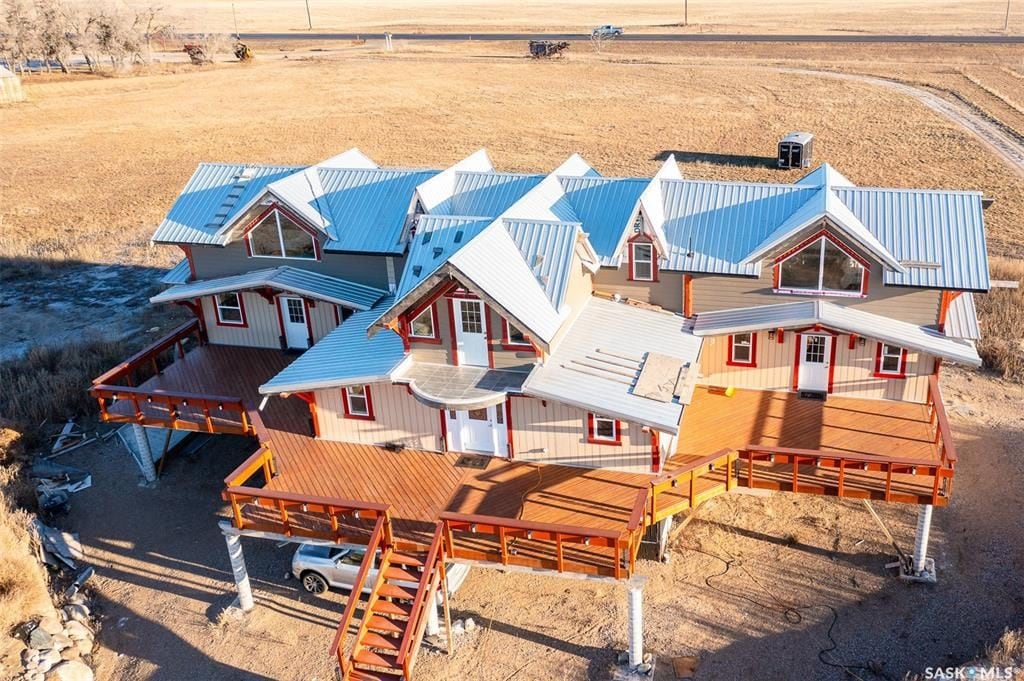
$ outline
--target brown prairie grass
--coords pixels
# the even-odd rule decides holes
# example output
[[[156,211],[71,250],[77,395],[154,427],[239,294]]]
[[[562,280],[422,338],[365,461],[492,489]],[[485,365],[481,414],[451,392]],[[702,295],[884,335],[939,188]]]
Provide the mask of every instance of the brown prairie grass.
[[[988,293],[976,296],[976,300],[983,337],[977,346],[986,366],[1013,380],[1024,381],[1024,342],[1021,338],[1021,332],[1024,327],[1024,261],[994,256],[990,261],[990,271],[993,279],[1017,281],[1019,288],[995,288]]]

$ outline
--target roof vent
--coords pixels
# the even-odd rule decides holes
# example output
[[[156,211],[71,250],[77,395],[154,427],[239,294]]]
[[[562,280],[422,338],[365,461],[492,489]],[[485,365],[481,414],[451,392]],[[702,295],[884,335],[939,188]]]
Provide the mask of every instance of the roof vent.
[[[423,235],[421,243],[424,244],[428,244],[430,241],[432,232],[428,231],[427,231],[423,233]]]
[[[422,270],[422,266],[418,265],[414,265],[416,266],[413,266],[412,271],[415,277],[419,277],[421,274]]]
[[[458,230],[455,235],[454,239],[454,243],[458,244],[462,242],[463,236],[464,234],[462,230]]]
[[[899,263],[905,267],[919,269],[938,269],[942,266],[939,262],[927,261],[903,260]]]
[[[537,277],[537,278],[543,288],[547,286],[549,281],[549,277],[546,275],[541,275]]]
[[[534,267],[540,267],[543,263],[545,258],[543,254],[539,253],[534,256]]]
[[[440,257],[443,252],[443,248],[435,246],[433,249],[433,256],[435,259],[439,257]]]

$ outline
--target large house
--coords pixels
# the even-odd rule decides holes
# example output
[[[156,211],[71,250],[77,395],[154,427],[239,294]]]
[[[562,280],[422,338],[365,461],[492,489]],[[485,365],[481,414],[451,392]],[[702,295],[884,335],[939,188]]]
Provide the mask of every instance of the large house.
[[[152,479],[160,452],[144,426],[249,435],[259,440],[257,452],[224,482],[233,519],[223,523],[243,607],[252,607],[239,536],[363,543],[381,551],[383,566],[359,621],[352,598],[334,645],[345,678],[408,678],[422,632],[435,626],[434,591],[443,589],[445,560],[629,579],[645,536],[661,551],[671,516],[718,494],[745,487],[921,504],[922,535],[903,575],[914,580],[935,577],[926,552],[931,509],[948,503],[957,460],[936,379],[943,361],[978,367],[978,326],[972,295],[989,289],[981,194],[974,192],[857,187],[826,164],[790,184],[688,181],[670,157],[652,178],[605,178],[575,154],[547,175],[498,172],[482,150],[444,170],[381,168],[355,149],[310,167],[204,164],[197,169],[152,240],[181,247],[186,257],[163,280],[168,287],[151,301],[188,306],[195,319],[93,383],[105,419],[133,423],[143,471]],[[421,588],[406,591],[394,584],[412,571]],[[631,663],[640,659],[639,641],[631,641]],[[352,647],[342,634],[357,625]]]

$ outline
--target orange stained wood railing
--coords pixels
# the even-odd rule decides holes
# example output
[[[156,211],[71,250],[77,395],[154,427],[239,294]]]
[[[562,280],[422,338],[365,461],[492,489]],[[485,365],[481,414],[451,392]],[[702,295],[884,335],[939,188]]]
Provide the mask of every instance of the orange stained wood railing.
[[[405,681],[410,680],[428,618],[427,608],[435,607],[434,598],[443,569],[444,555],[443,541],[444,535],[444,522],[438,522],[435,527],[435,532],[424,562],[423,572],[406,626],[396,661],[397,665],[402,668]]]
[[[356,650],[346,653],[344,645],[345,636],[359,606],[363,590],[377,551],[384,542],[386,534],[387,515],[379,515],[365,551],[364,558],[354,582],[350,590],[347,604],[331,645],[330,654],[337,658],[342,680],[348,679],[352,669],[351,657]],[[375,597],[376,593],[387,567],[386,562],[390,547],[385,547],[385,552],[378,570],[377,582],[371,592],[371,599]],[[360,632],[371,616],[369,612],[372,603],[368,603],[364,608]],[[357,634],[356,643],[360,639]]]
[[[746,487],[822,494],[821,487],[832,489],[838,497],[871,498],[871,493],[860,480],[847,485],[848,472],[880,472],[886,474],[877,498],[882,500],[921,503],[921,498],[934,505],[945,505],[948,500],[948,492],[954,470],[940,461],[923,459],[885,459],[864,455],[833,453],[823,451],[752,445],[739,452],[739,458],[746,462],[744,483]],[[922,486],[919,492],[901,492],[893,489],[894,475],[933,477],[932,486]],[[785,485],[775,474],[770,478],[755,466],[755,461],[791,466],[791,475]],[[815,478],[815,471],[838,470],[838,477],[834,483]],[[803,473],[801,467],[807,468]]]
[[[202,343],[201,327],[198,320],[192,320],[181,325],[155,342],[93,380],[89,393],[98,400],[100,416],[104,422],[127,423],[218,433],[249,435],[255,434],[248,411],[242,399],[237,397],[155,389],[147,390],[137,386],[144,371],[153,377],[162,373],[162,355],[172,350],[177,359],[183,359],[186,353],[185,342],[194,337],[197,345]],[[118,402],[130,405],[130,409],[110,409]]]
[[[393,540],[389,506],[384,504],[269,490],[245,485],[258,472],[262,472],[266,483],[276,474],[270,445],[265,444],[226,478],[222,498],[231,504],[233,526],[240,530],[249,530],[342,542],[349,541],[362,544],[370,522],[384,518],[384,542],[390,546]],[[299,516],[293,524],[291,516]]]
[[[621,579],[629,576],[631,561],[629,553],[639,546],[639,539],[633,537],[642,532],[644,514],[641,506],[638,525],[633,531],[609,529],[521,520],[512,518],[445,512],[439,516],[445,526],[448,553],[452,558],[554,570],[558,572],[582,572]],[[540,550],[528,552],[534,555],[525,556],[517,549],[510,547],[510,541],[529,542]],[[471,538],[490,540],[497,544],[493,547],[465,547]],[[579,554],[574,557],[566,555],[566,547],[575,548]],[[467,533],[469,537],[460,541],[455,532]],[[553,553],[553,557],[543,557],[543,548]]]
[[[939,450],[940,457],[943,463],[951,469],[955,468],[957,456],[951,430],[939,387],[937,375],[931,375],[929,379],[927,399],[930,423],[935,426],[935,435],[934,443]]]
[[[704,501],[723,492],[731,491],[736,485],[733,463],[740,457],[738,453],[730,449],[722,449],[712,454],[687,462],[684,468],[664,473],[652,482],[649,495],[648,524],[654,524],[681,511],[694,508]],[[709,487],[702,491],[697,490],[697,482],[703,475],[722,471],[725,477],[724,482]]]

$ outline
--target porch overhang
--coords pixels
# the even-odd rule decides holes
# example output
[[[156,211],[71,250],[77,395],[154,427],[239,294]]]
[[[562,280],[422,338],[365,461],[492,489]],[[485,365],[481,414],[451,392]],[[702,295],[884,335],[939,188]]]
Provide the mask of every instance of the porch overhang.
[[[456,366],[412,362],[395,372],[394,382],[407,385],[415,398],[425,406],[436,409],[466,410],[479,409],[501,404],[509,393],[520,393],[528,372],[491,369],[484,367]]]

